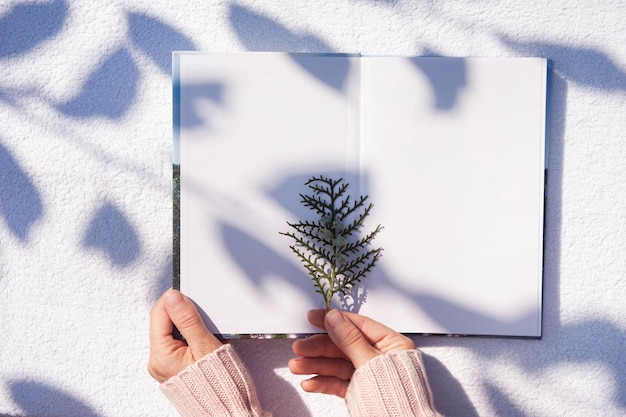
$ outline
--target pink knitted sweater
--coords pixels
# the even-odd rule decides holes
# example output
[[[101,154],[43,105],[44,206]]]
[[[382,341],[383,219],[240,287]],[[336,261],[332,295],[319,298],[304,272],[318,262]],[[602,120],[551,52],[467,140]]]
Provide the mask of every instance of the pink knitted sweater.
[[[252,379],[246,367],[230,345],[226,344],[187,368],[161,385],[161,390],[174,405],[183,417],[217,416],[232,417],[271,417],[271,414],[262,410],[258,400]],[[346,396],[346,403],[352,417],[411,417],[440,417],[434,408],[431,391],[424,371],[421,354],[418,350],[409,350],[378,356],[359,368],[353,375]]]

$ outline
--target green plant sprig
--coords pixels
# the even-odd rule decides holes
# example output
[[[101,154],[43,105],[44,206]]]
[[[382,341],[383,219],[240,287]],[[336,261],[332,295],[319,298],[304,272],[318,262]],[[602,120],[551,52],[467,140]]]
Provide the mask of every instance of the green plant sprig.
[[[322,176],[310,178],[305,184],[312,190],[312,194],[300,194],[302,205],[314,211],[320,218],[316,221],[301,221],[294,223],[286,222],[295,232],[279,232],[293,239],[295,243],[290,247],[303,264],[312,279],[317,292],[323,296],[326,310],[330,309],[332,297],[336,294],[348,295],[349,291],[365,277],[373,268],[381,255],[382,248],[370,248],[371,243],[382,228],[379,224],[374,230],[363,237],[359,237],[360,231],[373,206],[372,202],[366,205],[369,196],[361,196],[353,202],[347,192],[349,185],[341,178],[337,180]]]

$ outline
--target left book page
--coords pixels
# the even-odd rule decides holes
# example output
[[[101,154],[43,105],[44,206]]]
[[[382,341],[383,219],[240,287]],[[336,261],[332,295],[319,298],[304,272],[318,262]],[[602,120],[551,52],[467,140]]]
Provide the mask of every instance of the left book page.
[[[326,175],[348,179],[355,194],[359,192],[359,162],[360,64],[358,56],[338,54],[329,55],[270,53],[212,55],[204,53],[176,52],[173,57],[174,101],[174,139],[179,151],[175,153],[174,163],[180,163],[181,176],[180,225],[180,288],[201,307],[211,331],[222,335],[307,333],[317,331],[306,322],[305,314],[308,309],[323,307],[304,269],[294,262],[287,238],[278,234],[289,229],[285,222],[310,217],[310,211],[301,206],[299,193],[305,191],[302,184],[312,176]]]

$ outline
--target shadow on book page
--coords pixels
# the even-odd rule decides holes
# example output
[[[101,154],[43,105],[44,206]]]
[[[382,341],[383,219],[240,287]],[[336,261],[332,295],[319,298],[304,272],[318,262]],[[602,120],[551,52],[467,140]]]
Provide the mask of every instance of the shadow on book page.
[[[289,231],[287,223],[305,219],[316,221],[315,214],[301,204],[300,193],[307,193],[306,179],[321,175],[348,181],[351,199],[365,194],[374,205],[363,231],[383,226],[374,243],[385,251],[374,269],[347,298],[336,297],[334,306],[365,314],[403,333],[528,337],[541,337],[542,272],[547,70],[547,61],[539,58],[448,58],[384,57],[336,54],[241,53],[231,54],[175,52],[173,69],[175,162],[180,165],[180,289],[199,305],[212,331],[224,335],[295,335],[319,332],[305,321],[307,310],[325,307],[303,265],[288,247],[293,243],[279,232]]]

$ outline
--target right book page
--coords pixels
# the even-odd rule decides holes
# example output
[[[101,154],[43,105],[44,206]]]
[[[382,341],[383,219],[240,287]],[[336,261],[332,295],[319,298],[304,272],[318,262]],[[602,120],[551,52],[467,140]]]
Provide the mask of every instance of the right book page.
[[[361,57],[361,193],[369,195],[374,206],[367,224],[382,224],[384,228],[374,243],[385,248],[381,260],[365,281],[367,301],[361,305],[359,312],[388,324],[398,331],[433,333],[539,337],[541,333],[545,149],[547,60],[538,58],[443,58]]]

